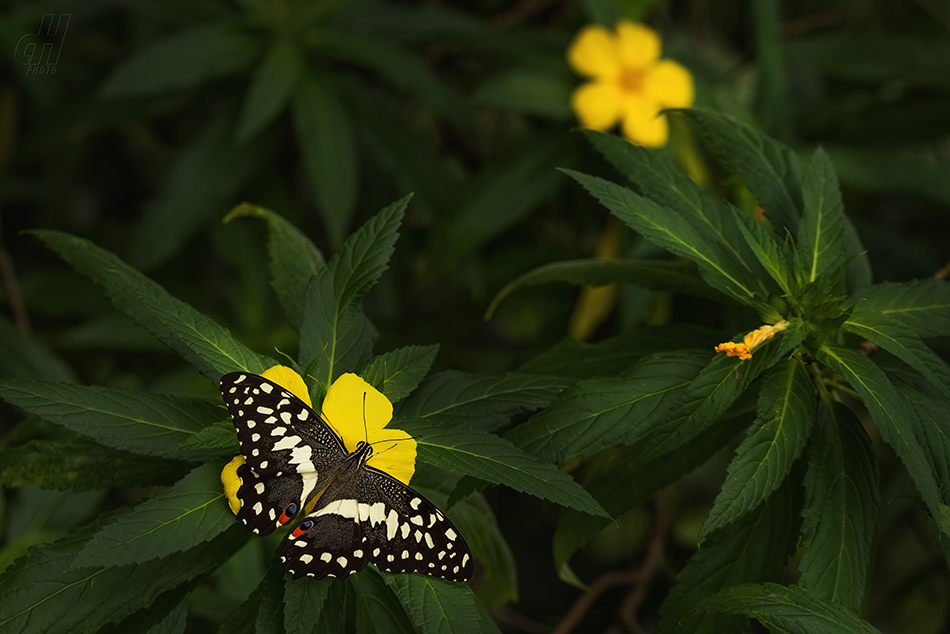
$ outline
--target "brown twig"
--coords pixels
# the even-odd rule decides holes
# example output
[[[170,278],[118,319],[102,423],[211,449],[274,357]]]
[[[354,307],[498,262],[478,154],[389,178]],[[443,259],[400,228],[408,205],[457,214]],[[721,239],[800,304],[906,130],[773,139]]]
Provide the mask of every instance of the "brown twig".
[[[625,627],[631,632],[638,633],[643,632],[636,619],[636,612],[646,595],[650,582],[659,566],[665,548],[666,536],[669,521],[666,509],[665,493],[661,491],[654,498],[654,516],[653,531],[643,560],[638,570],[609,573],[599,577],[575,603],[558,625],[553,634],[566,634],[579,624],[581,620],[601,594],[612,587],[629,584],[634,586],[621,605],[619,615]]]
[[[950,275],[950,262],[945,265],[935,273],[934,277],[940,280],[947,280]]]
[[[635,584],[623,602],[620,611],[620,618],[629,631],[635,634],[641,634],[642,630],[637,619],[637,612],[649,589],[653,578],[660,565],[665,548],[669,524],[669,518],[666,506],[666,495],[664,491],[659,491],[653,499],[654,509],[654,519],[651,539],[648,545],[645,557],[638,571],[639,580]]]
[[[491,615],[498,620],[506,623],[514,627],[531,634],[548,634],[552,631],[553,627],[547,624],[538,621],[507,608],[499,608],[491,611]]]

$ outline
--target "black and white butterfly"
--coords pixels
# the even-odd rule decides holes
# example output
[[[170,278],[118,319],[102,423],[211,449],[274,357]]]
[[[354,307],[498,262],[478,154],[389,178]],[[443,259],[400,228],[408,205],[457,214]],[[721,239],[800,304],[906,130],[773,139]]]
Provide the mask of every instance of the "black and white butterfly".
[[[279,551],[285,570],[295,577],[342,577],[360,571],[370,562],[389,572],[417,572],[456,581],[467,581],[472,575],[473,563],[468,545],[450,520],[427,499],[395,478],[366,464],[373,452],[372,446],[362,440],[351,454],[340,438],[316,412],[287,390],[259,375],[237,372],[223,376],[219,385],[237,432],[245,463],[236,470],[241,483],[237,493],[241,506],[236,516],[248,530],[264,536],[297,517],[312,499],[319,497],[311,513],[294,527]]]

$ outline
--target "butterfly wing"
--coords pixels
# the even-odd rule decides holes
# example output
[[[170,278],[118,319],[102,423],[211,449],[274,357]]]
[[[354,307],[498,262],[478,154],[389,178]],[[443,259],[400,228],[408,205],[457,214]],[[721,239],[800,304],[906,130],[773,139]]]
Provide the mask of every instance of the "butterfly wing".
[[[305,575],[321,578],[327,576],[342,577],[362,570],[369,561],[381,569],[395,573],[416,572],[455,581],[465,581],[472,576],[473,563],[470,551],[464,539],[449,519],[421,494],[381,471],[364,466],[350,482],[340,487],[332,485],[318,503],[318,508],[297,526],[285,542],[280,553],[285,569],[296,578]]]
[[[241,506],[237,516],[250,531],[266,536],[301,511],[309,499],[320,491],[328,473],[348,455],[340,440],[311,408],[287,390],[261,376],[239,372],[224,375],[220,384],[222,395],[234,423],[245,462],[237,471],[241,483],[237,493]]]

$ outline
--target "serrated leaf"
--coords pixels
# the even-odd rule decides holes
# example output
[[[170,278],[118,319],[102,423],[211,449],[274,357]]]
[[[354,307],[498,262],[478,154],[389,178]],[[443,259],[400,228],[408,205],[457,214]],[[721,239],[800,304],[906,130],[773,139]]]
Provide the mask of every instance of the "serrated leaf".
[[[617,283],[629,283],[652,290],[671,291],[721,301],[725,300],[724,296],[705,283],[698,273],[694,262],[686,261],[673,261],[638,259],[605,260],[590,259],[556,262],[544,265],[517,277],[499,291],[486,311],[485,319],[490,319],[500,303],[512,293],[524,287],[555,282],[594,286]]]
[[[726,632],[746,632],[749,628],[747,618],[707,613],[699,615],[693,607],[704,597],[742,583],[780,580],[790,551],[797,540],[798,524],[797,492],[787,481],[767,502],[725,530],[714,533],[692,557],[676,577],[676,582],[659,609],[660,618],[655,634],[720,634]]]
[[[215,569],[236,552],[247,540],[247,534],[237,525],[211,541],[201,543],[194,548],[168,557],[139,564],[111,566],[106,568],[69,570],[69,564],[92,536],[119,514],[113,513],[101,516],[95,523],[76,530],[54,544],[43,544],[32,547],[28,555],[19,559],[0,574],[0,629],[6,634],[25,634],[32,632],[55,634],[80,630],[94,631],[111,622],[120,620],[136,611],[147,607],[161,595]]]
[[[144,457],[99,446],[81,437],[69,440],[35,440],[20,446],[0,450],[0,486],[10,488],[34,484],[44,489],[81,491],[114,487],[165,485],[171,484],[186,473],[191,465],[180,461]]]
[[[506,373],[494,375],[478,375],[449,370],[439,373],[429,378],[403,402],[397,410],[399,416],[407,418],[417,418],[453,424],[462,424],[486,431],[492,431],[509,423],[512,417],[519,413],[544,407],[553,401],[559,392],[569,385],[572,381],[558,377]]]
[[[724,161],[730,165],[746,179],[749,189],[756,198],[779,235],[784,235],[786,227],[792,236],[798,235],[799,215],[803,205],[801,168],[798,158],[791,149],[745,123],[724,112],[701,108],[692,108],[672,111],[681,112],[696,123]]]
[[[730,205],[704,189],[676,167],[666,155],[635,145],[616,135],[590,130],[581,131],[594,146],[618,171],[621,175],[629,180],[642,195],[677,212],[690,224],[712,237],[727,255],[758,284],[758,291],[767,296],[769,290],[761,281],[763,271],[747,246],[741,241],[741,235],[730,210]]]
[[[315,378],[325,391],[341,373],[354,370],[367,360],[361,358],[368,354],[371,341],[366,340],[368,324],[359,307],[359,301],[372,287],[386,269],[398,236],[398,229],[411,196],[407,196],[383,209],[346,240],[340,251],[311,279],[306,292],[300,342],[300,365],[306,367],[316,358]]]
[[[819,634],[836,634],[881,633],[867,622],[832,601],[823,601],[799,585],[785,586],[774,583],[759,584],[744,584],[728,588],[706,598],[694,607],[693,611],[711,611],[732,614],[739,614],[755,618],[773,633],[798,634],[810,633]]]
[[[782,364],[775,367],[764,379],[759,398],[758,417],[743,442],[736,450],[736,454],[728,468],[728,475],[699,534],[700,541],[757,507],[776,491],[788,475],[807,444],[815,421],[816,405],[814,387],[806,366],[799,359],[789,359]]]
[[[109,566],[116,562],[141,563],[191,549],[202,543],[210,541],[233,525],[235,520],[226,502],[220,479],[221,464],[209,463],[198,467],[170,488],[139,504],[126,514],[109,522],[87,543],[70,565],[71,570],[90,567]]]
[[[944,361],[927,346],[915,332],[897,320],[877,311],[869,310],[862,310],[863,304],[858,304],[852,314],[842,325],[842,329],[851,332],[867,339],[900,359],[922,374],[938,390],[946,397],[950,399],[950,369]]]
[[[361,377],[380,391],[393,403],[398,402],[414,391],[428,372],[439,350],[439,344],[428,346],[409,346],[388,352],[373,359],[360,373]]]
[[[386,574],[382,575],[386,583],[392,588],[422,634],[474,634],[481,633],[480,616],[476,608],[476,602],[471,590],[464,585],[425,575],[413,574]]]
[[[894,383],[895,390],[910,404],[918,418],[921,446],[930,454],[934,472],[941,494],[943,502],[950,501],[950,432],[945,421],[950,420],[950,401],[933,394],[929,394],[900,383]]]
[[[283,632],[287,634],[308,634],[313,631],[315,625],[318,621],[331,586],[339,582],[331,578],[325,578],[321,580],[315,580],[309,577],[297,580],[284,575],[284,623]]]
[[[754,402],[747,408],[739,408],[733,416],[724,419],[678,449],[675,461],[666,456],[651,460],[646,459],[645,442],[605,452],[584,486],[612,516],[617,518],[634,508],[649,501],[656,493],[704,462],[721,449],[752,421],[754,410]],[[594,535],[610,524],[608,519],[569,510],[562,514],[553,539],[555,565],[563,579],[565,570],[572,555]]]
[[[359,157],[351,128],[349,114],[337,94],[332,76],[310,70],[300,77],[297,91],[292,103],[296,134],[300,144],[311,187],[315,190],[324,222],[332,244],[337,244],[343,239],[347,225],[354,212],[358,187],[359,169]]]
[[[655,354],[642,359],[622,378],[593,379],[580,382],[565,390],[554,403],[524,423],[505,433],[504,437],[526,452],[542,460],[561,464],[574,457],[589,456],[605,448],[618,444],[632,444],[647,435],[654,426],[665,418],[682,393],[708,361],[708,353],[682,353]]]
[[[418,459],[444,469],[473,476],[495,484],[503,484],[516,490],[594,515],[607,514],[588,493],[568,475],[560,471],[552,464],[538,461],[500,437],[478,430],[459,425],[433,423],[423,419],[397,419],[392,425],[417,437]]]
[[[147,634],[184,634],[187,620],[187,609],[188,605],[186,600],[181,600],[167,615],[163,620],[153,626],[148,630]]]
[[[360,574],[352,575],[345,581],[353,590],[352,594],[355,605],[355,631],[364,634],[413,634],[417,631],[411,624],[403,607],[399,600],[374,567],[369,567]]]
[[[221,420],[227,414],[222,408],[203,400],[183,398],[128,389],[81,386],[59,383],[9,379],[0,381],[0,397],[23,410],[95,440],[105,446],[147,456],[179,457],[176,453],[169,451],[177,444],[188,439],[208,425]]]
[[[856,351],[826,342],[817,352],[817,359],[841,375],[861,397],[873,421],[880,431],[883,438],[892,447],[906,467],[923,499],[934,517],[940,517],[940,495],[927,454],[920,444],[917,434],[919,423],[912,408],[896,391],[883,372],[873,361]]]
[[[732,207],[735,220],[744,239],[761,265],[786,296],[793,300],[797,286],[794,282],[790,259],[787,250],[780,244],[772,231],[756,222],[745,212],[737,208]]]
[[[290,100],[302,65],[299,52],[293,43],[284,39],[278,39],[265,54],[253,75],[243,103],[238,127],[235,138],[238,144],[242,144],[257,134],[273,121]]]
[[[898,320],[923,338],[950,335],[950,283],[936,278],[929,278],[905,283],[884,283],[876,285],[864,292],[863,296],[866,301],[861,304],[862,310],[874,311]]]
[[[791,317],[787,328],[782,335],[778,350],[775,354],[776,358],[783,358],[804,342],[810,333],[809,325],[806,321],[799,317]]]
[[[714,423],[739,397],[752,381],[756,379],[771,363],[778,345],[774,340],[757,349],[751,360],[744,361],[721,354],[716,355],[685,390],[682,397],[666,419],[654,428],[648,441],[646,457],[651,460],[673,451],[701,433]]]
[[[234,73],[250,66],[259,53],[261,45],[256,38],[246,33],[235,24],[216,22],[183,30],[158,40],[139,50],[129,59],[117,67],[107,80],[103,90],[104,97],[118,97],[141,96],[195,88],[205,81]]]
[[[832,402],[830,411],[827,407],[820,407],[817,428],[812,440],[805,481],[806,496],[803,511],[803,555],[798,567],[801,573],[799,584],[820,598],[835,601],[859,616],[862,612],[869,583],[873,552],[873,537],[876,533],[879,499],[878,468],[873,446],[857,417],[846,406]]]
[[[254,216],[264,219],[268,224],[268,234],[267,245],[271,283],[289,321],[295,330],[299,331],[302,323],[303,303],[307,286],[310,280],[325,264],[324,255],[307,236],[277,213],[265,208],[247,203],[242,203],[233,209],[225,218],[225,223],[233,217],[244,216]]]
[[[565,173],[572,177],[600,201],[603,206],[648,240],[675,254],[695,261],[704,280],[717,290],[745,305],[752,305],[757,294],[758,282],[732,260],[721,247],[704,236],[675,211],[640,196],[629,189],[608,181],[564,168]]]
[[[170,448],[167,453],[171,455],[220,457],[240,454],[240,448],[233,423],[229,420],[223,420],[214,423],[203,428],[186,439]]]
[[[722,340],[718,332],[683,324],[672,326],[648,326],[593,344],[583,342],[567,337],[545,352],[527,362],[519,371],[528,374],[540,374],[579,378],[606,377],[615,376],[630,369],[642,358],[650,354],[691,349],[711,349]]]
[[[80,272],[100,286],[116,307],[180,355],[207,377],[216,383],[223,374],[233,371],[243,371],[258,374],[275,364],[271,359],[253,352],[232,338],[227,330],[186,304],[168,294],[165,289],[126,264],[113,254],[85,240],[56,231],[36,230],[31,232]]]
[[[844,249],[846,245],[842,239],[844,230],[844,209],[837,177],[830,159],[820,146],[815,152],[805,174],[802,187],[803,199],[803,210],[802,219],[797,238],[797,248],[803,281],[807,283],[815,282],[822,274],[836,267],[845,254]]]

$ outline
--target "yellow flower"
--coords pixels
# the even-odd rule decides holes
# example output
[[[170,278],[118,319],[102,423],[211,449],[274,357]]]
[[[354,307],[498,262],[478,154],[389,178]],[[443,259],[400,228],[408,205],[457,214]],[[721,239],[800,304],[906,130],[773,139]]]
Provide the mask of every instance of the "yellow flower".
[[[683,66],[673,61],[660,58],[661,41],[657,33],[645,25],[622,20],[617,23],[615,33],[597,25],[586,26],[577,35],[569,47],[567,57],[571,66],[580,74],[592,78],[574,91],[571,99],[573,108],[583,126],[597,130],[608,130],[619,121],[623,135],[630,141],[648,147],[661,147],[667,142],[668,124],[665,116],[656,116],[665,108],[687,107],[693,103],[694,95],[692,76]]]
[[[407,485],[414,473],[416,453],[416,441],[405,431],[386,427],[392,418],[393,404],[381,393],[358,376],[349,373],[341,375],[330,387],[322,405],[322,417],[341,438],[348,451],[353,452],[359,442],[364,440],[373,446],[374,452],[366,464],[385,472]],[[286,389],[312,408],[312,402],[304,380],[293,370],[284,366],[275,366],[263,372],[262,376]],[[241,506],[236,493],[240,485],[236,469],[246,461],[240,454],[230,461],[221,472],[221,479],[230,508],[236,515]]]
[[[790,323],[786,320],[782,320],[773,325],[764,325],[746,335],[742,343],[726,342],[720,344],[715,347],[715,352],[725,352],[727,356],[734,357],[739,357],[741,361],[747,360],[752,358],[751,352],[770,339],[776,334],[784,332],[788,327]]]

